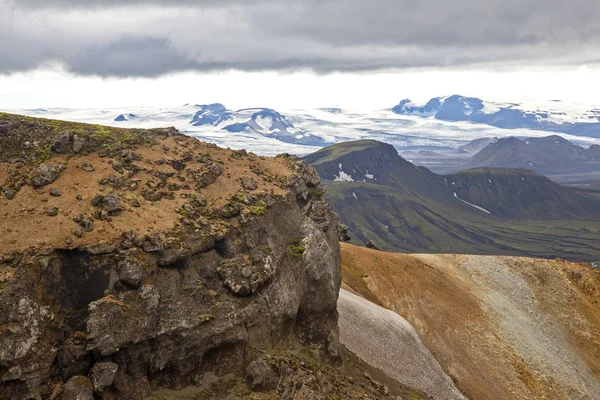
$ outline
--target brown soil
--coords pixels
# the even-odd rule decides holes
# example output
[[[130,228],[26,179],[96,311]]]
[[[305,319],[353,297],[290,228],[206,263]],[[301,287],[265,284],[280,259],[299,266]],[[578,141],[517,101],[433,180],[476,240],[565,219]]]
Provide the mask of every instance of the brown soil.
[[[408,255],[384,252],[342,244],[343,280],[355,291],[406,318],[419,332],[424,342],[466,396],[475,399],[534,399],[595,398],[600,391],[600,274],[585,264],[568,263],[561,260],[546,260],[512,257],[439,255]]]
[[[27,185],[22,188],[12,201],[0,195],[0,256],[3,251],[20,251],[32,247],[73,248],[93,243],[110,242],[120,237],[122,232],[132,230],[140,234],[156,231],[160,232],[173,228],[181,216],[175,212],[188,200],[180,196],[195,194],[194,183],[187,177],[190,190],[176,190],[174,200],[165,199],[155,202],[145,200],[140,193],[145,184],[154,178],[149,170],[170,173],[176,172],[169,164],[157,165],[156,160],[180,159],[183,152],[190,149],[193,153],[193,161],[187,162],[186,168],[199,169],[203,165],[196,160],[203,154],[209,153],[213,161],[221,160],[222,175],[213,183],[199,192],[206,197],[210,205],[215,208],[221,207],[242,188],[240,177],[251,177],[257,182],[257,189],[250,194],[268,193],[281,196],[287,192],[280,183],[292,174],[289,162],[283,158],[263,158],[252,154],[238,158],[231,158],[232,151],[215,147],[191,138],[177,136],[157,139],[157,145],[142,145],[132,150],[143,159],[132,163],[142,169],[132,177],[140,180],[138,189],[131,191],[126,186],[117,190],[99,183],[101,179],[111,176],[120,176],[112,167],[113,158],[94,155],[67,157],[54,155],[50,161],[60,163],[66,167],[56,181],[39,189]],[[94,220],[94,231],[85,233],[84,238],[77,238],[71,231],[78,226],[71,218],[80,213],[88,216],[95,209],[90,202],[98,194],[105,194],[115,191],[120,195],[123,211],[109,221]],[[0,188],[9,180],[8,170],[15,167],[11,162],[0,163]],[[79,167],[86,160],[96,169],[88,173]],[[60,213],[54,217],[44,215],[50,207],[57,207]],[[53,197],[49,195],[50,188],[58,188],[62,193],[62,197]],[[141,208],[130,205],[134,199],[140,202]],[[253,172],[257,167],[263,171],[259,176]],[[73,244],[67,246],[66,237],[73,239]],[[81,195],[82,200],[77,200],[76,195]],[[163,145],[170,149],[165,152]]]

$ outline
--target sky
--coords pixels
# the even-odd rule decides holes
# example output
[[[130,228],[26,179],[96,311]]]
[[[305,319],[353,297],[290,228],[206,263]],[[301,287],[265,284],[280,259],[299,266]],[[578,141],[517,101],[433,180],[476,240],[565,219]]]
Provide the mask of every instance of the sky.
[[[328,107],[375,109],[392,107],[404,98],[422,101],[432,97],[457,93],[493,100],[555,99],[597,105],[600,86],[600,4],[595,0],[410,0],[224,0],[216,1],[197,0],[0,0],[0,108],[170,106],[194,103],[221,102],[232,108],[263,106],[282,109]]]

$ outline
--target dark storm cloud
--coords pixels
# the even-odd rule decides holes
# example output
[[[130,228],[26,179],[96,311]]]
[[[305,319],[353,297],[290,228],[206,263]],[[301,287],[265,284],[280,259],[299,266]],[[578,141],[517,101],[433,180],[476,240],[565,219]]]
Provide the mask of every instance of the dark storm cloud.
[[[481,64],[497,67],[529,65],[574,65],[598,62],[600,51],[600,8],[595,0],[423,0],[337,0],[243,0],[175,0],[167,1],[103,0],[0,0],[0,72],[26,70],[51,62],[61,63],[73,72],[106,76],[153,76],[181,70],[278,70],[311,69],[319,72],[340,71],[360,71],[390,68],[459,66]]]

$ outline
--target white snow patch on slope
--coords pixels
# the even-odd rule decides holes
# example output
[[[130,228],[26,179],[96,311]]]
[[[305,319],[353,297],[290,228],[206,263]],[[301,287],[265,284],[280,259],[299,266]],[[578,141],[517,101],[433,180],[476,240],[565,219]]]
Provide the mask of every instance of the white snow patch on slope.
[[[481,207],[468,202],[464,200],[459,198],[456,193],[454,193],[454,197],[466,204],[475,208],[486,213],[491,215],[491,212]]]
[[[369,174],[368,170],[366,170],[366,172],[365,177],[369,179],[373,180],[375,179],[373,174]]]
[[[354,192],[352,193],[355,199],[358,199],[355,193]]]
[[[354,181],[351,175],[346,174],[343,170],[342,164],[340,162],[339,167],[339,176],[333,176],[335,177],[334,181],[343,182],[354,182]]]
[[[267,132],[271,132],[271,129],[273,125],[273,120],[271,116],[264,117],[259,115],[255,119],[256,124],[264,131]]]
[[[391,377],[408,386],[419,389],[435,399],[454,400],[465,399],[431,353],[423,343],[418,333],[410,323],[398,314],[374,304],[341,288],[338,301],[340,336],[341,343],[365,361],[386,373]]]

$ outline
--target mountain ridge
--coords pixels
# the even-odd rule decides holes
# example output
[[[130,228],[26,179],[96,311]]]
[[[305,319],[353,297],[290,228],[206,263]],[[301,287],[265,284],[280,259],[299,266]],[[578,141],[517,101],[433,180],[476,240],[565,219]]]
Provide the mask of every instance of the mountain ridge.
[[[391,109],[394,113],[402,115],[413,115],[427,117],[431,116],[440,120],[455,122],[464,121],[488,125],[503,129],[514,129],[523,128],[553,132],[559,132],[579,136],[600,137],[600,111],[596,109],[588,109],[573,121],[565,120],[566,113],[547,110],[528,110],[517,103],[504,104],[500,103],[486,102],[479,98],[456,95],[434,98],[430,100],[423,106],[416,105],[408,99],[404,99],[396,106]]]
[[[533,172],[518,170],[505,171],[504,175],[484,174],[466,171],[451,176],[437,175],[423,167],[418,167],[400,157],[392,146],[370,141],[359,141],[354,152],[352,142],[328,147],[303,158],[322,175],[329,202],[349,228],[353,243],[358,244],[373,240],[383,249],[412,252],[526,255],[541,257],[561,257],[578,260],[592,260],[598,257],[599,248],[595,243],[598,237],[600,206],[599,199],[593,193],[561,186]],[[529,198],[520,199],[515,193],[527,193]],[[539,196],[544,193],[551,193],[549,200]],[[366,170],[373,179],[366,177]]]

